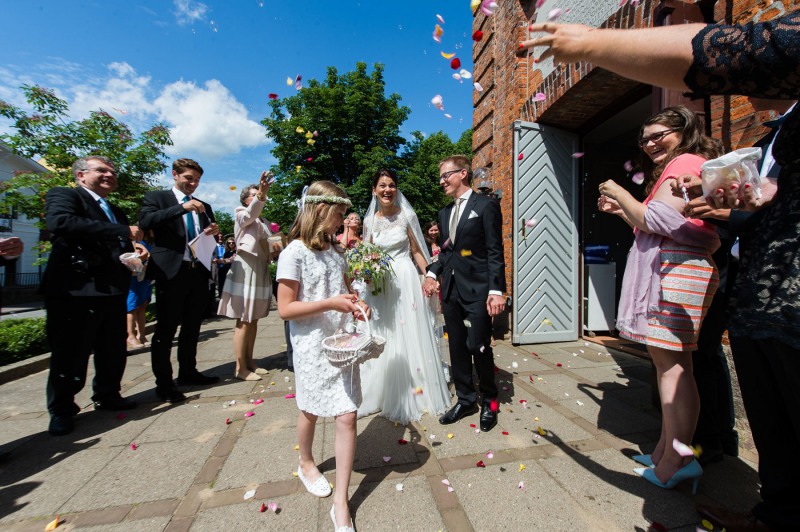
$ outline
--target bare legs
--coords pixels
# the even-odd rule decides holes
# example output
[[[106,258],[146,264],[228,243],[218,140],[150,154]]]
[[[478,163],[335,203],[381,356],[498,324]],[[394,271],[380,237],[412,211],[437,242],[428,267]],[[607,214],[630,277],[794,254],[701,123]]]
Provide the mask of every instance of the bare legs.
[[[127,343],[133,347],[143,347],[146,342],[145,325],[146,317],[146,310],[147,304],[146,302],[127,314],[127,330],[128,334]]]
[[[648,350],[656,368],[662,411],[662,429],[660,439],[652,455],[653,462],[656,464],[655,473],[659,480],[665,482],[679,469],[691,461],[691,457],[682,457],[673,449],[672,444],[674,439],[687,444],[691,441],[697,422],[700,405],[698,392],[693,375],[691,352],[673,351],[648,346]]]
[[[235,374],[238,378],[248,380],[259,380],[260,378],[255,372],[257,366],[253,359],[254,347],[256,336],[258,319],[248,323],[237,319],[234,335],[233,343],[236,362]]]
[[[351,520],[348,505],[348,492],[353,466],[356,444],[356,411],[336,416],[335,421],[336,432],[335,439],[336,478],[333,498],[337,526],[349,526]],[[317,419],[317,416],[301,411],[298,416],[297,427],[297,434],[300,451],[300,466],[305,477],[312,483],[321,475],[316,467],[312,453],[312,447]]]

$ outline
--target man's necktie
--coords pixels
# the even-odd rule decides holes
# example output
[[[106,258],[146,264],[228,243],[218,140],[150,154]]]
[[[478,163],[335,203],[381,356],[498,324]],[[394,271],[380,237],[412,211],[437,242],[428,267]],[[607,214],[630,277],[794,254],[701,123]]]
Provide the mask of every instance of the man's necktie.
[[[114,215],[107,201],[103,198],[98,198],[98,202],[101,208],[104,212],[110,221],[114,223],[117,223],[116,217]]]
[[[456,231],[458,223],[459,217],[459,209],[460,205],[463,201],[463,199],[459,198],[454,200],[454,205],[453,209],[451,213],[451,217],[449,225],[449,235],[450,241],[454,243],[456,235]]]
[[[192,211],[187,211],[184,216],[186,217],[187,236],[189,241],[193,240],[197,235],[194,219]],[[184,196],[183,204],[191,200],[190,196]]]

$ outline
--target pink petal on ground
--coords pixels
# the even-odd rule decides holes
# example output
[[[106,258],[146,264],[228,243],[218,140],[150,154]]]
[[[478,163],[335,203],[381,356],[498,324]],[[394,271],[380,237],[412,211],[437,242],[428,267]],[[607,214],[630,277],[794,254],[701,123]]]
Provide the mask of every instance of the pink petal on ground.
[[[523,481],[522,481],[518,483],[518,489],[523,490],[525,489],[525,485]]]
[[[250,417],[254,416],[254,412],[250,411],[249,411],[244,414],[244,417]]]
[[[284,398],[288,399],[295,398],[295,393],[285,394]]]
[[[446,485],[449,486],[450,484],[449,480],[447,479],[443,479],[441,482]]]
[[[260,512],[263,513],[265,512],[267,508],[266,504],[262,503],[262,504],[260,508]]]
[[[135,442],[133,442],[130,447],[131,447],[131,450],[137,450],[138,448],[138,444]]]
[[[269,504],[268,502],[267,508],[274,513],[276,513],[280,508],[277,502],[270,502]]]
[[[449,486],[448,485],[447,491],[450,492],[454,492],[454,488],[453,488]]]
[[[260,398],[253,401],[254,406],[255,405],[258,405],[264,402],[264,400]]]
[[[487,451],[486,457],[489,459],[493,459],[494,457],[494,456],[493,452],[489,451],[488,453]]]
[[[383,456],[383,461],[387,463],[391,460],[391,457],[389,456]]]
[[[476,463],[476,466],[480,468],[484,468],[486,467],[484,462],[481,460]]]

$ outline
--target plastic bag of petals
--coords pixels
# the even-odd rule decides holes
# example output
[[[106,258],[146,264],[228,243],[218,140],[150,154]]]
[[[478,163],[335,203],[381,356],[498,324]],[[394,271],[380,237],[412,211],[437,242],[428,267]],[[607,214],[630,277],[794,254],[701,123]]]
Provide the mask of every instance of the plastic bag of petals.
[[[359,331],[338,333],[323,339],[322,344],[322,349],[329,362],[336,367],[344,367],[378,357],[384,350],[386,339],[380,336],[372,334],[371,327],[367,319],[365,333]],[[365,315],[364,309],[359,306],[361,313]]]
[[[762,181],[757,168],[757,164],[761,157],[761,147],[739,149],[712,160],[707,161],[701,165],[702,186],[704,196],[711,196],[718,188],[727,188],[734,183],[741,185],[749,184],[754,187],[755,193],[759,198]]]

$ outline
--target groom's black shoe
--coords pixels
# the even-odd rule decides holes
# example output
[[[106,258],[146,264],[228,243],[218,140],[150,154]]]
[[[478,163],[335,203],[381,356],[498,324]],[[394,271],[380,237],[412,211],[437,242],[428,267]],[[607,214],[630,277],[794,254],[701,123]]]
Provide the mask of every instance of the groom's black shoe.
[[[466,405],[458,403],[443,415],[439,419],[440,424],[445,425],[454,423],[466,416],[476,413],[478,410],[477,404]]]
[[[481,431],[486,432],[490,431],[497,423],[497,412],[492,410],[490,402],[484,402],[482,405],[480,417],[480,427]]]

